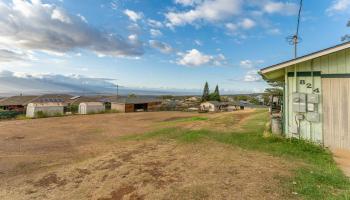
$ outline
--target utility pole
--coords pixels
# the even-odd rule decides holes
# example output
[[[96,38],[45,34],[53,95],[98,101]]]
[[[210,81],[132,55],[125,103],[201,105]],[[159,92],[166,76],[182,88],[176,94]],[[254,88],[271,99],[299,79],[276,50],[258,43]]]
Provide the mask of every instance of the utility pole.
[[[297,29],[294,39],[295,49],[295,58],[297,58],[297,46],[299,42],[299,28],[300,22],[301,12],[302,8],[303,0],[300,0],[300,5],[298,14]]]
[[[117,83],[117,100],[119,96],[119,85]]]
[[[293,35],[289,37],[287,37],[287,41],[292,45],[294,46],[294,58],[297,58],[298,54],[297,55],[298,51],[298,45],[301,41],[300,37],[299,36],[299,30],[301,14],[303,4],[303,0],[300,0],[300,4],[298,13],[297,26],[296,33]]]

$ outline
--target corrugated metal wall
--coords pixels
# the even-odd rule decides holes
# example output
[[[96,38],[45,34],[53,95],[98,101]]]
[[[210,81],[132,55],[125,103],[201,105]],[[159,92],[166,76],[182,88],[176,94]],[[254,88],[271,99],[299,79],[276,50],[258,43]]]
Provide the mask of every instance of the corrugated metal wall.
[[[350,120],[350,105],[349,107],[350,99],[350,93],[349,95],[350,87],[350,78],[322,78],[322,84],[324,92],[323,98],[324,116],[324,127],[323,132],[328,133],[324,135],[324,142],[325,146],[335,148],[345,148],[350,149],[350,126],[349,128]]]

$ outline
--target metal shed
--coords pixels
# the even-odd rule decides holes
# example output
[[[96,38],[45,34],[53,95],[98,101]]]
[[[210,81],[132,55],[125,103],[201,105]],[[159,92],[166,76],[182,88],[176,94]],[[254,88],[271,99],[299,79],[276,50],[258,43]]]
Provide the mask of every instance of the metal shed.
[[[79,104],[78,114],[86,114],[97,113],[104,112],[105,111],[105,107],[103,103],[101,102],[83,102]]]
[[[64,115],[64,104],[59,102],[48,102],[46,103],[30,103],[27,105],[26,116],[30,118],[38,117],[37,116],[40,111],[41,112],[45,115],[48,116]]]
[[[271,81],[275,81],[283,83],[284,89],[283,121],[283,132],[288,137],[296,137],[308,140],[332,148],[350,149],[350,42],[342,44],[319,51],[291,60],[262,69],[260,72],[265,79]]]

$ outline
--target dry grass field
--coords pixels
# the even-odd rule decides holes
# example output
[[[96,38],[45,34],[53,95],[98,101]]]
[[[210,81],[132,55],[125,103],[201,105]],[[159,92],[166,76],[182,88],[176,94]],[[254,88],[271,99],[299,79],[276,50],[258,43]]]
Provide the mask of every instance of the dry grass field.
[[[263,132],[267,120],[265,111],[247,110],[228,113],[206,114],[175,112],[136,113],[124,114],[106,114],[25,120],[1,121],[0,127],[0,199],[84,199],[107,200],[131,199],[298,199],[302,197],[294,191],[295,170],[302,166],[309,165],[298,159],[288,159],[267,151],[261,151],[239,143],[243,139],[231,140],[223,137],[230,137],[237,132],[252,130]],[[252,122],[257,127],[252,127]]]

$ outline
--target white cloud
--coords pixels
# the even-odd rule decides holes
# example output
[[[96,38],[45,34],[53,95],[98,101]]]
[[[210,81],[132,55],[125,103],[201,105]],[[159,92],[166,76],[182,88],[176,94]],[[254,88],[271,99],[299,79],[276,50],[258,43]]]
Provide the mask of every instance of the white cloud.
[[[214,56],[208,55],[202,53],[196,49],[193,49],[188,51],[184,54],[182,53],[178,54],[181,56],[179,60],[178,58],[177,64],[185,66],[198,66],[211,64],[219,66],[226,62],[226,59],[224,55],[220,54],[218,56]]]
[[[244,60],[240,61],[240,66],[243,68],[249,69],[257,67],[255,66],[258,65],[264,62],[263,60],[251,61],[253,60],[246,59],[248,60]]]
[[[342,12],[348,10],[350,7],[350,0],[333,0],[333,1],[331,5],[327,10],[328,13],[331,14],[335,13],[336,12]]]
[[[164,25],[160,22],[156,20],[150,19],[149,20],[148,18],[147,23],[150,27],[157,28],[162,28],[163,26]]]
[[[226,61],[226,57],[222,54],[217,55],[215,58],[214,56],[213,63],[214,65],[219,66],[220,66],[227,63]]]
[[[245,29],[250,29],[256,26],[256,22],[251,19],[247,18],[246,18],[242,20],[240,24],[241,27]]]
[[[254,69],[256,70],[252,70],[248,71],[244,77],[244,81],[247,82],[257,82],[262,80],[261,76],[258,74],[258,70]]]
[[[211,62],[213,58],[212,56],[207,55],[203,54],[197,50],[196,49],[192,49],[192,50],[187,51],[187,53],[183,55],[183,56],[177,63],[181,65],[188,66],[198,66],[207,64]]]
[[[69,13],[53,4],[43,4],[38,0],[27,1],[15,0],[11,3],[7,4],[0,2],[0,46],[9,46],[26,51],[37,50],[47,52],[64,53],[78,49],[87,49],[96,53],[112,56],[135,56],[143,54],[142,44],[138,42],[131,43],[126,39],[119,35],[103,32],[91,26],[84,22],[81,17]]]
[[[161,31],[156,29],[150,29],[150,33],[152,37],[158,37],[163,35]]]
[[[26,54],[19,52],[17,52],[5,49],[0,49],[0,63],[5,62],[9,62],[25,60],[25,59],[27,56]]]
[[[235,23],[226,23],[225,26],[227,30],[231,33],[235,33],[241,30],[241,29],[246,30],[254,28],[257,25],[255,21],[249,18],[245,18],[240,21],[241,22]]]
[[[134,11],[127,9],[125,11],[124,9],[124,14],[128,16],[130,20],[135,22],[141,19],[142,18],[142,14],[140,13],[138,13]]]
[[[270,29],[266,32],[272,35],[277,35],[281,34],[281,30],[278,28],[274,28]]]
[[[242,0],[203,0],[193,8],[187,11],[181,12],[169,12],[165,15],[168,21],[167,26],[171,27],[184,25],[188,24],[192,24],[197,21],[203,21],[214,22],[222,20],[234,15],[238,15],[241,11]]]
[[[149,44],[152,48],[156,49],[161,52],[165,54],[169,54],[173,52],[173,48],[169,45],[165,43],[158,41],[154,40],[150,40],[149,43]]]
[[[237,25],[233,23],[229,23],[225,24],[226,28],[231,32],[236,32],[238,29],[239,28],[238,25]]]
[[[132,42],[137,42],[138,40],[138,36],[136,34],[132,34],[128,36],[128,39]]]
[[[204,44],[199,40],[194,40],[194,43],[199,46],[202,46]]]
[[[111,3],[110,1],[110,5],[111,9],[116,10],[118,9],[118,3],[116,1],[112,1]]]
[[[266,2],[263,7],[263,11],[264,11],[270,14],[274,14],[276,13],[284,15],[293,15],[297,14],[298,10],[298,5],[294,3],[286,2],[280,2],[268,1],[270,2]]]
[[[244,68],[253,68],[254,66],[253,62],[250,60],[244,60],[240,61],[240,66]]]
[[[65,12],[64,10],[57,8],[55,8],[52,12],[51,17],[52,19],[62,21],[60,22],[71,24],[72,22],[70,18]]]
[[[88,23],[87,19],[82,15],[81,14],[77,14],[77,15],[83,22]]]

